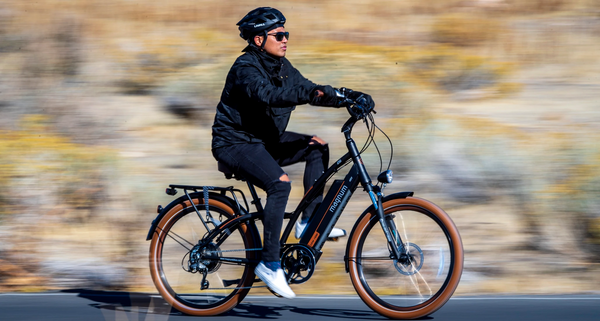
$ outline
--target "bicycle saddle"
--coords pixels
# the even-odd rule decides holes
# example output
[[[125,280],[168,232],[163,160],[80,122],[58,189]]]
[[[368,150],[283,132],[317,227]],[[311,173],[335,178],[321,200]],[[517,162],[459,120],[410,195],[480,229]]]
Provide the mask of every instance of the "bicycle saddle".
[[[237,180],[244,181],[245,181],[245,178],[241,175],[238,173],[236,173],[230,169],[227,165],[221,162],[218,162],[218,171],[223,172],[227,180],[233,178]]]

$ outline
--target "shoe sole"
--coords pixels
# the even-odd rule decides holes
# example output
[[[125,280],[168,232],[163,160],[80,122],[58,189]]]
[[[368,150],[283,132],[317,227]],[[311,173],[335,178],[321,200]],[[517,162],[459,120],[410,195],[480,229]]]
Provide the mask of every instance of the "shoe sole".
[[[261,272],[256,269],[255,270],[255,274],[268,288],[270,290],[275,294],[276,294],[281,297],[284,298],[290,299],[295,298],[295,294],[292,295],[294,296],[287,296],[280,293],[274,290],[261,276],[265,277],[264,276]]]

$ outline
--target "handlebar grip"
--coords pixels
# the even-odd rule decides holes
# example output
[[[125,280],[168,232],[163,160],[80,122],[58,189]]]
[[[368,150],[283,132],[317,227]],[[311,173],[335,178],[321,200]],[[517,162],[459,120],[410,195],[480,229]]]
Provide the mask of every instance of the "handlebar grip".
[[[343,102],[341,106],[345,105],[348,111],[351,116],[357,119],[361,119],[371,112],[375,112],[372,107],[369,107],[367,99],[362,95],[355,100],[348,97],[348,94],[354,92],[350,89],[343,87],[339,89],[335,89],[337,97]]]

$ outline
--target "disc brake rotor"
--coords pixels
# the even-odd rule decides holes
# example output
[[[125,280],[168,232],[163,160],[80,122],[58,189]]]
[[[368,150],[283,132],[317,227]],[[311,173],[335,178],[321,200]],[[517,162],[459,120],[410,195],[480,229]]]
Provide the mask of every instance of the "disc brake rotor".
[[[405,251],[403,257],[399,260],[394,260],[394,264],[399,273],[406,275],[413,275],[419,272],[423,265],[424,260],[424,256],[423,252],[420,247],[413,243],[406,243],[405,246]]]

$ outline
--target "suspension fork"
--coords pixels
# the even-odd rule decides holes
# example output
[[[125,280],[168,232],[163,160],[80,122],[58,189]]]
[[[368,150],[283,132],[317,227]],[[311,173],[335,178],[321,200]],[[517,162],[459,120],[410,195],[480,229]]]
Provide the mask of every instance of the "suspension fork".
[[[392,215],[386,215],[383,210],[382,201],[383,196],[381,192],[377,191],[377,202],[376,213],[381,227],[387,240],[390,253],[392,259],[401,260],[402,255],[405,251],[404,245],[399,234],[397,233],[397,229],[393,220],[394,216]],[[376,189],[380,189],[377,186]]]
[[[373,186],[370,181],[363,185],[370,196],[379,222],[388,243],[388,245],[391,250],[391,258],[399,260],[401,257],[401,253],[404,253],[404,246],[397,231],[392,215],[385,215],[382,203],[383,194],[378,186]],[[364,166],[361,162],[361,166],[364,170]]]
[[[402,253],[405,253],[405,248],[400,236],[397,232],[397,229],[393,220],[394,216],[385,214],[382,204],[383,194],[378,186],[373,186],[369,180],[366,184],[363,184],[363,186],[370,196],[379,222],[388,243],[388,247],[390,248],[390,255],[392,259],[400,260],[402,257]],[[364,165],[362,163],[358,166],[364,169]]]
[[[383,211],[382,202],[383,195],[379,187],[373,185],[361,157],[355,142],[351,137],[352,126],[354,125],[352,118],[346,122],[342,129],[346,139],[346,144],[353,161],[357,166],[359,179],[361,184],[372,200],[373,206],[376,211],[379,221],[391,251],[392,259],[400,260],[401,254],[405,252],[403,243],[402,243],[398,234],[395,238],[390,231],[390,222],[396,232],[394,224],[390,217],[387,218]],[[399,245],[395,242],[397,237]]]

